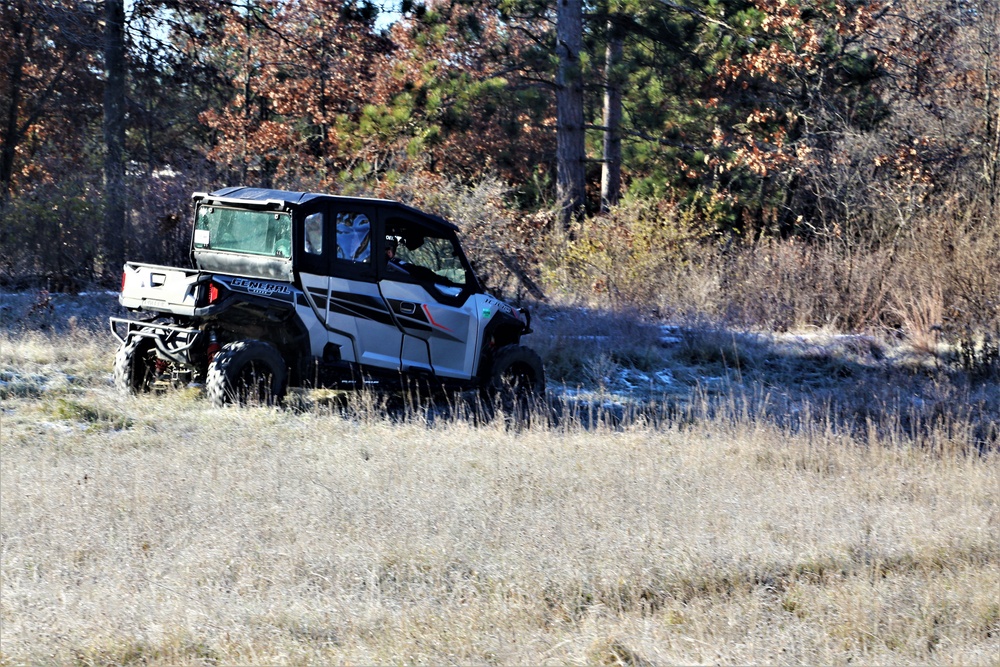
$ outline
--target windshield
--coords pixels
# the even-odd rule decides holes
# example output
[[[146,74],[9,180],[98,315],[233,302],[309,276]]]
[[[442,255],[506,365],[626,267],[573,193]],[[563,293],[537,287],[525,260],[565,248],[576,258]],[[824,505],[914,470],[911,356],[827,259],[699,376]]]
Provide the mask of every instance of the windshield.
[[[198,207],[194,235],[194,248],[205,249],[285,258],[290,257],[291,243],[291,220],[288,213],[236,209],[202,205]]]

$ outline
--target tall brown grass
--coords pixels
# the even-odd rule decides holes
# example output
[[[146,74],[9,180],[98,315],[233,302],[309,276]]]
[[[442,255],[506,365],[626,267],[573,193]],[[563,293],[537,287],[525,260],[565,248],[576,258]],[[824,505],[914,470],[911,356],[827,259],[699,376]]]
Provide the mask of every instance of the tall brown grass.
[[[818,327],[851,332],[894,330],[924,340],[926,323],[956,335],[970,327],[980,332],[996,330],[1000,320],[1000,229],[993,220],[965,221],[958,205],[930,212],[913,220],[906,234],[875,248],[862,239],[786,239],[764,238],[749,242],[687,245],[675,254],[661,251],[654,262],[647,255],[635,260],[627,251],[616,252],[621,240],[610,238],[588,242],[601,248],[601,258],[642,288],[633,291],[639,303],[669,317],[708,318],[718,323],[778,331]],[[552,271],[559,279],[556,292],[587,296],[591,305],[614,306],[613,300],[602,296],[603,286],[592,275],[574,280],[575,273]],[[599,236],[604,228],[595,224],[588,233]],[[935,322],[915,321],[930,316]]]
[[[854,436],[828,421],[792,430],[732,399],[674,420],[585,428],[577,420],[510,430],[501,419],[480,426],[464,420],[393,419],[360,398],[346,408],[213,410],[193,391],[126,399],[115,395],[102,375],[85,375],[82,381],[42,385],[36,394],[4,396],[0,432],[0,662],[93,665],[412,663],[461,664],[630,664],[767,663],[780,664],[994,664],[1000,648],[1000,459],[995,451],[977,451],[960,428],[933,428],[914,441],[903,428]],[[25,365],[39,378],[92,368],[111,351],[12,333],[0,340],[0,363],[8,374]]]

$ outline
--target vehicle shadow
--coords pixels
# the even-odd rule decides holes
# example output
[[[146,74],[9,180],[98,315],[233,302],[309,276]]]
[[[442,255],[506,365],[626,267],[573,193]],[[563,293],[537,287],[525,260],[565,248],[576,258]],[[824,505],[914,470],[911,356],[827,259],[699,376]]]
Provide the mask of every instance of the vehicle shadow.
[[[536,313],[536,333],[531,337],[545,360],[549,391],[546,409],[548,424],[576,423],[585,428],[607,427],[622,428],[638,423],[669,424],[681,427],[696,420],[719,419],[764,421],[793,433],[806,428],[822,428],[861,437],[898,433],[918,442],[936,431],[946,430],[978,450],[997,449],[1000,436],[1000,368],[989,366],[971,371],[962,365],[953,345],[932,352],[914,349],[901,336],[876,336],[815,331],[795,334],[754,332],[696,322],[675,324],[633,313],[598,312],[577,308],[545,308]]]

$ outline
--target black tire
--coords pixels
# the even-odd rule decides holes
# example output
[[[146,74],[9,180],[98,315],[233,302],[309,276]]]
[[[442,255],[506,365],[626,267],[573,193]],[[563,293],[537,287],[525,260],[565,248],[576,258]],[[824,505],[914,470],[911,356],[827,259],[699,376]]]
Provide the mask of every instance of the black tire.
[[[215,356],[207,371],[206,390],[210,402],[218,408],[231,403],[242,406],[253,405],[277,405],[283,398],[286,390],[287,372],[284,360],[279,352],[270,344],[262,341],[249,340],[229,343],[223,346]]]
[[[543,365],[540,357],[535,351],[522,345],[515,344],[502,347],[494,355],[490,370],[490,374],[485,386],[485,399],[489,405],[498,405],[505,413],[518,417],[526,417],[545,393],[545,379]]]
[[[146,393],[151,390],[155,376],[155,361],[152,355],[153,344],[151,340],[143,337],[133,336],[120,344],[115,356],[113,373],[115,387],[121,393],[130,395]]]

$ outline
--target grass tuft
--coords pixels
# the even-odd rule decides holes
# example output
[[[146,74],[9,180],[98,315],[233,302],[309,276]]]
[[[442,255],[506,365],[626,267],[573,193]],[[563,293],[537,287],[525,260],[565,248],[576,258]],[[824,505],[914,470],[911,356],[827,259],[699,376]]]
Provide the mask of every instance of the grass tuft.
[[[78,667],[131,667],[140,665],[154,667],[163,666],[205,667],[220,664],[218,656],[206,643],[185,638],[169,638],[156,643],[131,637],[119,637],[114,639],[109,639],[97,645],[76,650],[72,664]]]
[[[601,665],[609,667],[652,667],[655,663],[644,658],[638,653],[629,647],[622,641],[618,639],[606,639],[595,642],[590,651],[590,664]]]
[[[132,427],[135,423],[131,417],[106,408],[95,407],[82,402],[64,398],[58,398],[49,405],[50,414],[57,419],[82,422],[97,430],[120,430]]]

